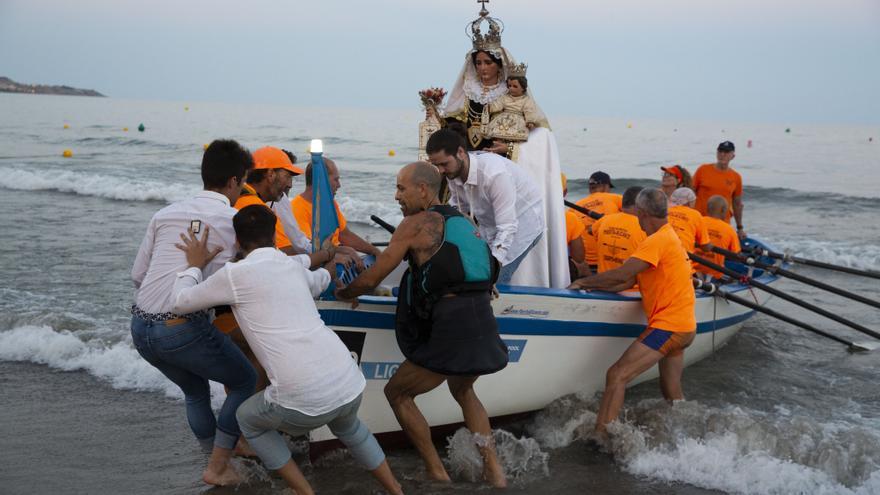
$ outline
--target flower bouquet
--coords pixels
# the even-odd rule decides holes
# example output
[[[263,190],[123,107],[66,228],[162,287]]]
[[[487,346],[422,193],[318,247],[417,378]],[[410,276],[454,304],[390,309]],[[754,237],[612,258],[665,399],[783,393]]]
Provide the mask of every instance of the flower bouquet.
[[[443,88],[433,87],[419,91],[419,96],[426,113],[426,117],[419,127],[419,160],[427,160],[427,156],[425,152],[425,147],[427,140],[433,132],[435,132],[441,128],[437,106],[441,104],[447,93]]]

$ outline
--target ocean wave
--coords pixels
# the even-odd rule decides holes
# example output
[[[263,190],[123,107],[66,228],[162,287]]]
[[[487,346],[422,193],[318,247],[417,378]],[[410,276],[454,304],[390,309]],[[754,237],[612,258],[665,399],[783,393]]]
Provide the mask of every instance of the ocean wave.
[[[863,244],[810,240],[796,240],[782,239],[776,240],[772,239],[767,239],[773,247],[781,251],[795,256],[817,261],[859,269],[880,270],[880,245],[874,244]]]
[[[190,197],[199,190],[198,186],[117,177],[106,175],[66,171],[53,172],[52,174],[5,167],[0,167],[0,187],[16,190],[37,191],[56,191],[81,195],[99,197],[116,200],[139,201],[157,201],[172,202]]]
[[[518,438],[509,432],[502,430],[493,430],[493,437],[498,459],[508,479],[516,485],[523,485],[549,476],[549,454],[543,451],[535,439],[524,437]],[[485,444],[487,437],[471,432],[465,428],[459,428],[454,435],[447,439],[447,456],[451,475],[457,479],[463,479],[470,482],[478,482],[482,480],[483,461],[477,447],[479,443]]]
[[[135,147],[146,147],[163,150],[174,151],[184,149],[195,149],[199,146],[195,144],[182,144],[166,143],[137,138],[133,138],[122,136],[107,136],[103,137],[87,137],[76,139],[72,141],[78,145],[93,146],[112,146]]]
[[[348,221],[376,226],[369,216],[375,215],[392,225],[396,226],[402,221],[403,216],[397,204],[388,202],[381,202],[358,199],[347,196],[340,195],[336,198],[340,208]]]
[[[745,494],[769,494],[792,493],[868,495],[880,491],[880,435],[875,429],[853,423],[835,422],[822,423],[806,416],[793,415],[785,411],[763,412],[740,406],[709,407],[694,401],[682,401],[671,405],[660,399],[641,400],[625,411],[626,421],[609,424],[610,442],[606,447],[623,469],[632,474],[670,482],[681,482],[705,488]],[[595,422],[596,399],[568,396],[558,400],[537,415],[529,430],[544,448],[564,447],[577,440],[589,439]]]
[[[183,395],[180,389],[141,357],[128,341],[118,342],[109,346],[103,339],[83,341],[74,333],[67,331],[57,331],[48,326],[34,325],[26,325],[0,332],[0,360],[37,363],[65,371],[84,371],[110,384],[113,388],[163,393],[167,397],[182,399]],[[225,395],[222,385],[211,382],[212,394],[212,403],[216,410],[222,405]]]

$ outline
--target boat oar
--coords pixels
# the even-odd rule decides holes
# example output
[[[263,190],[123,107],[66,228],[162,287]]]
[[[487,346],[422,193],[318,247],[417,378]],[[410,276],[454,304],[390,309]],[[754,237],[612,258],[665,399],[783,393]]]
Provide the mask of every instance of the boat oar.
[[[785,261],[789,261],[819,268],[827,269],[862,276],[880,279],[880,272],[872,270],[862,270],[823,262],[806,259],[781,253],[771,251],[763,248],[753,247],[751,251],[754,255],[769,257]]]
[[[603,214],[593,211],[571,202],[564,200],[565,207],[566,206],[584,214],[596,220],[597,220],[603,217]]]
[[[804,301],[749,277],[707,260],[692,253],[688,253],[691,260],[695,261],[702,265],[730,276],[743,283],[763,290],[769,293],[800,306],[859,331],[875,338],[880,339],[880,333],[876,332],[857,323],[853,322],[838,315],[813,305]]]
[[[816,328],[810,325],[765,307],[741,297],[735,295],[721,289],[714,284],[697,280],[699,284],[697,288],[707,293],[717,297],[721,297],[729,301],[759,312],[763,313],[780,320],[793,325],[848,346],[851,351],[870,351],[876,349],[880,344],[868,342],[855,343]]]
[[[393,234],[395,232],[396,228],[375,215],[370,215],[370,219],[389,232]]]
[[[811,278],[809,278],[774,265],[762,262],[754,257],[734,252],[716,246],[712,246],[712,251],[721,254],[729,259],[760,268],[783,277],[789,278],[827,291],[880,309],[880,302],[865,297]]]

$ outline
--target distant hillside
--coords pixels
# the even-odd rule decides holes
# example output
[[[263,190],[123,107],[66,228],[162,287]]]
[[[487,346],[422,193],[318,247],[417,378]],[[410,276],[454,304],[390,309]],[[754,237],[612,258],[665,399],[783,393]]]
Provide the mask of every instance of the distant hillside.
[[[6,77],[0,77],[0,92],[13,93],[42,94],[62,95],[85,96],[104,97],[106,96],[94,90],[86,89],[80,89],[67,86],[58,86],[42,85],[24,84],[18,83]]]

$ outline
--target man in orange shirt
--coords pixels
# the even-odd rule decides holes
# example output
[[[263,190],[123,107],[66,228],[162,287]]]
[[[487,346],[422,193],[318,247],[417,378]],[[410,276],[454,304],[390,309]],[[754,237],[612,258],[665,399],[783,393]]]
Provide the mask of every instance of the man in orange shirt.
[[[702,215],[707,215],[707,205],[709,198],[715,195],[720,195],[728,201],[728,212],[725,220],[729,222],[731,208],[736,222],[738,236],[744,240],[746,236],[742,220],[743,209],[742,196],[742,179],[739,173],[730,167],[730,162],[735,158],[735,145],[728,140],[719,144],[717,150],[717,161],[713,164],[703,164],[697,170],[693,178],[693,187],[697,195],[696,208]]]
[[[622,198],[622,211],[604,216],[593,224],[590,229],[597,242],[598,258],[598,273],[602,273],[621,266],[632,254],[638,246],[647,236],[640,226],[636,213],[635,202],[638,194],[644,189],[640,186],[632,186],[625,191]]]
[[[708,215],[704,219],[712,245],[737,253],[741,251],[740,242],[736,232],[726,219],[728,206],[725,198],[717,195],[711,197],[708,202]],[[724,265],[725,259],[723,255],[709,251],[700,251],[699,255],[719,265]],[[718,279],[722,279],[722,273],[697,264],[697,270],[706,275]]]
[[[567,208],[565,209],[566,231],[566,241],[568,245],[569,256],[570,262],[574,261],[575,265],[571,272],[576,274],[575,270],[583,261],[585,256],[582,236],[586,228],[584,224],[580,219],[575,212]],[[567,178],[564,173],[562,175],[563,198],[567,195]],[[572,277],[573,280],[578,277]]]
[[[610,193],[610,189],[614,187],[608,174],[600,171],[592,174],[589,179],[588,184],[590,194],[576,203],[579,206],[604,215],[619,212],[622,206],[622,197],[617,194]],[[586,230],[582,236],[585,254],[585,260],[594,274],[597,269],[598,257],[596,238]],[[590,226],[596,221],[583,213],[576,212],[586,228]]]
[[[683,246],[687,252],[693,252],[699,247],[706,249],[710,241],[703,216],[693,208],[696,200],[693,190],[687,188],[677,188],[669,198],[668,217],[668,222],[672,225],[681,241]]]
[[[631,257],[620,267],[597,275],[577,280],[571,285],[571,289],[592,289],[615,292],[631,288],[637,281],[647,319],[647,328],[609,369],[606,376],[606,384],[597,418],[596,431],[601,437],[607,435],[606,425],[616,419],[623,404],[626,385],[654,365],[659,363],[661,392],[666,400],[683,400],[680,380],[684,366],[683,352],[693,341],[696,333],[695,294],[691,276],[691,265],[687,255],[672,227],[667,223],[667,197],[660,189],[644,189],[636,198],[636,212],[639,223],[648,236],[638,247]]]
[[[333,245],[337,246],[337,261],[349,265],[354,264],[360,272],[365,268],[358,252],[377,256],[381,253],[379,249],[350,230],[347,226],[347,222],[338,205],[334,200],[336,210],[340,228],[332,236]],[[294,197],[291,203],[291,208],[300,228],[307,237],[311,240],[312,220],[313,211],[312,206],[313,191],[312,186],[312,165],[310,161],[306,168],[306,187],[302,193]],[[334,197],[341,184],[339,171],[334,161],[325,157],[323,159],[327,172],[332,193]]]
[[[294,175],[303,173],[302,169],[294,166],[288,157],[281,149],[267,146],[253,152],[254,168],[247,176],[247,183],[243,185],[242,193],[234,205],[235,209],[240,210],[249,205],[260,204],[271,208],[270,203],[281,200],[286,186],[290,184]],[[283,228],[281,221],[276,218],[276,247],[283,252],[290,255],[303,253],[294,248]]]

